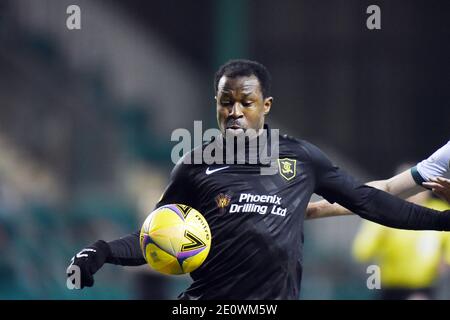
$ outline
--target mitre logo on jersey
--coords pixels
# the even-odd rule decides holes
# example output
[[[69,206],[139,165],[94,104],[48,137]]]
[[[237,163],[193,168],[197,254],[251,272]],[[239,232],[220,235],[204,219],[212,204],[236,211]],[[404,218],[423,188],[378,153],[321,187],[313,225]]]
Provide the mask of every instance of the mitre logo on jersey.
[[[288,181],[292,179],[296,176],[296,160],[287,158],[283,158],[285,159],[278,159],[279,172],[282,177]]]

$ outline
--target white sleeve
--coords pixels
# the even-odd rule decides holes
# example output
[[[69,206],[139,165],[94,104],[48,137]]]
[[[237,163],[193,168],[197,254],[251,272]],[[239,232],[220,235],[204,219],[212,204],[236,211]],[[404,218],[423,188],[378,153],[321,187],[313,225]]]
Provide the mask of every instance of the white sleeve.
[[[450,178],[450,140],[448,143],[439,149],[435,152],[428,158],[422,161],[417,164],[416,169],[424,181],[429,181],[433,177],[443,177]]]

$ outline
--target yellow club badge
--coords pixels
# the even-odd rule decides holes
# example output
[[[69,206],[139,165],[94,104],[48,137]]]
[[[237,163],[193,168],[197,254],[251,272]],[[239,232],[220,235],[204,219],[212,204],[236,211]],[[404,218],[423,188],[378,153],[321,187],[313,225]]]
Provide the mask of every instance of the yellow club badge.
[[[296,160],[287,158],[283,158],[285,159],[278,159],[279,172],[281,176],[287,180],[288,181],[292,179],[296,176]]]

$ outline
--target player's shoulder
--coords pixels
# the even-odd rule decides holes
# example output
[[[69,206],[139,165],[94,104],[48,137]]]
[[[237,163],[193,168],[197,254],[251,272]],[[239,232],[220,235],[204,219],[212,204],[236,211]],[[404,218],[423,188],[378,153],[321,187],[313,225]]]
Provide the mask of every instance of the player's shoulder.
[[[290,147],[293,148],[300,148],[306,145],[308,142],[302,139],[300,139],[288,134],[281,134],[280,137],[280,142],[281,144],[285,144]]]
[[[193,175],[199,170],[203,170],[204,167],[208,165],[215,160],[213,155],[209,155],[208,153],[205,153],[205,148],[216,140],[213,138],[212,140],[204,142],[200,145],[191,149],[183,154],[179,159],[174,159],[172,156],[172,161],[175,165],[172,171],[174,173],[184,173],[189,172],[189,175]]]
[[[176,161],[173,160],[177,160],[176,159],[172,159],[174,163],[175,163],[175,167],[179,167],[188,168],[192,166],[198,162],[198,155],[202,155],[203,150],[204,148],[204,144],[201,145],[190,150],[185,153]]]
[[[202,156],[202,151],[205,145],[203,144],[188,151],[181,156],[177,160],[175,157],[180,155],[172,155],[172,161],[174,164],[171,174],[173,176],[191,176],[194,172],[198,166],[196,165],[199,161],[199,156],[201,162]]]
[[[308,141],[303,139],[297,138],[288,134],[280,135],[280,145],[284,145],[292,151],[294,151],[300,158],[304,158],[313,159],[318,155],[322,155],[323,153],[319,147]]]

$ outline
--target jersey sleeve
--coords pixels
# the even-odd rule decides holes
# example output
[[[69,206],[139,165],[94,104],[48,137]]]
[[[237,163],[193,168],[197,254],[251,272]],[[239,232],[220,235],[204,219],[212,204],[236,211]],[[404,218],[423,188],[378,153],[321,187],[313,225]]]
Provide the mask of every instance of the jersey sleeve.
[[[332,203],[336,202],[365,219],[390,227],[415,230],[450,230],[450,210],[441,212],[416,205],[393,196],[383,191],[365,185],[332,163],[322,151],[313,145],[310,145],[306,148],[311,158],[311,164],[315,173],[315,192],[320,195]]]
[[[108,244],[111,250],[111,255],[107,258],[106,262],[112,264],[120,265],[125,266],[137,266],[142,265],[147,263],[141,251],[139,238],[140,234],[140,230],[125,236],[119,239],[108,242]]]
[[[419,185],[430,180],[433,177],[445,177],[450,178],[450,141],[445,145],[443,146],[426,159],[418,163],[415,167],[411,168],[411,173],[416,183]]]
[[[323,197],[331,203],[346,201],[354,204],[363,200],[356,191],[363,186],[363,183],[345,172],[337,166],[333,164],[327,156],[317,147],[311,144],[305,144],[305,148],[310,158],[314,173],[315,181],[315,192]],[[354,192],[349,192],[351,190]]]

